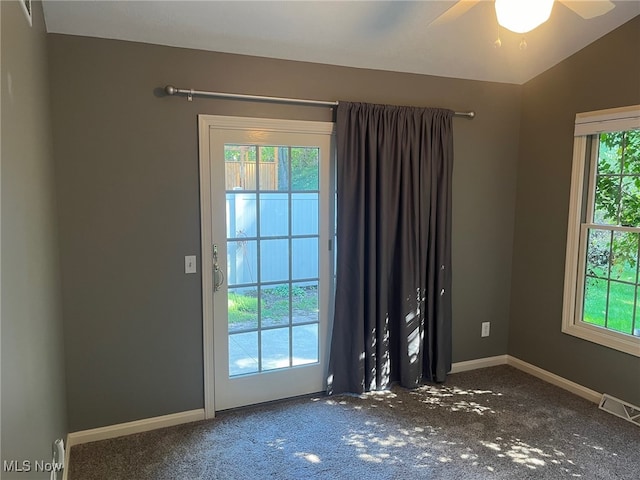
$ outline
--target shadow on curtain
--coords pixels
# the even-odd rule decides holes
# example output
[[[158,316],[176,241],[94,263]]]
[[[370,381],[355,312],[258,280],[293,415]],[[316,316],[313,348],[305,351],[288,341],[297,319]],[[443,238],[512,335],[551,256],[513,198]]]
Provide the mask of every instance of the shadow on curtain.
[[[334,324],[329,365],[328,393],[352,392],[356,393],[387,388],[393,381],[410,388],[426,381],[443,382],[451,366],[451,192],[453,158],[452,111],[443,109],[406,107],[340,102],[337,109],[337,275]]]

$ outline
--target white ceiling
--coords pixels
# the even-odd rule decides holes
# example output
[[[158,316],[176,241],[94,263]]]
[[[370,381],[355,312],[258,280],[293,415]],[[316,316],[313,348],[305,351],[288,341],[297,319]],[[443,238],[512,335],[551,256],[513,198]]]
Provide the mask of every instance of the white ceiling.
[[[528,47],[523,51],[519,47],[522,36],[497,27],[493,1],[480,1],[459,18],[446,23],[430,24],[457,2],[453,1],[212,1],[74,1],[44,0],[44,13],[48,32],[124,40],[188,48],[339,65],[451,77],[522,84],[621,25],[640,13],[640,0],[613,1],[615,8],[604,15],[586,21],[557,0],[554,6],[550,20],[535,30],[524,35]],[[501,48],[493,48],[499,31],[502,42]]]

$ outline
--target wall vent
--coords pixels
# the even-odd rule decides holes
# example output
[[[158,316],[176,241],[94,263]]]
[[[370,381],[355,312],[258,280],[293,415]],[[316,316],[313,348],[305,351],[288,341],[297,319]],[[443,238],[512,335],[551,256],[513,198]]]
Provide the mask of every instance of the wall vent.
[[[599,408],[607,412],[631,422],[640,427],[640,407],[638,407],[611,396],[607,394],[603,394],[602,398],[599,405]]]

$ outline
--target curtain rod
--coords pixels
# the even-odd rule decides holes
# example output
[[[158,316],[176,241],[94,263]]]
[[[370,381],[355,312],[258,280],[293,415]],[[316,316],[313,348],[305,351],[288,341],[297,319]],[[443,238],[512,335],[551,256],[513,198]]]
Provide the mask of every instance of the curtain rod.
[[[194,95],[200,96],[217,98],[267,102],[313,106],[330,107],[337,107],[338,101],[327,101],[289,98],[228,93],[201,91],[190,89],[181,89],[171,85],[167,85],[164,89],[165,93],[171,96],[176,95],[186,95],[188,100],[192,101]],[[474,111],[468,112],[454,112],[455,116],[472,119],[476,116]]]

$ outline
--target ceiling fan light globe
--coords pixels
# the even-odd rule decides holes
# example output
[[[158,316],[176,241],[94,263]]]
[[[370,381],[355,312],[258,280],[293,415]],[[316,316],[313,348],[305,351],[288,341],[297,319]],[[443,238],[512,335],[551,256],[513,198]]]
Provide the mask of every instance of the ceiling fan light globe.
[[[495,3],[496,14],[498,22],[501,26],[516,33],[525,33],[532,30],[548,20],[553,6],[554,0],[496,0]]]

